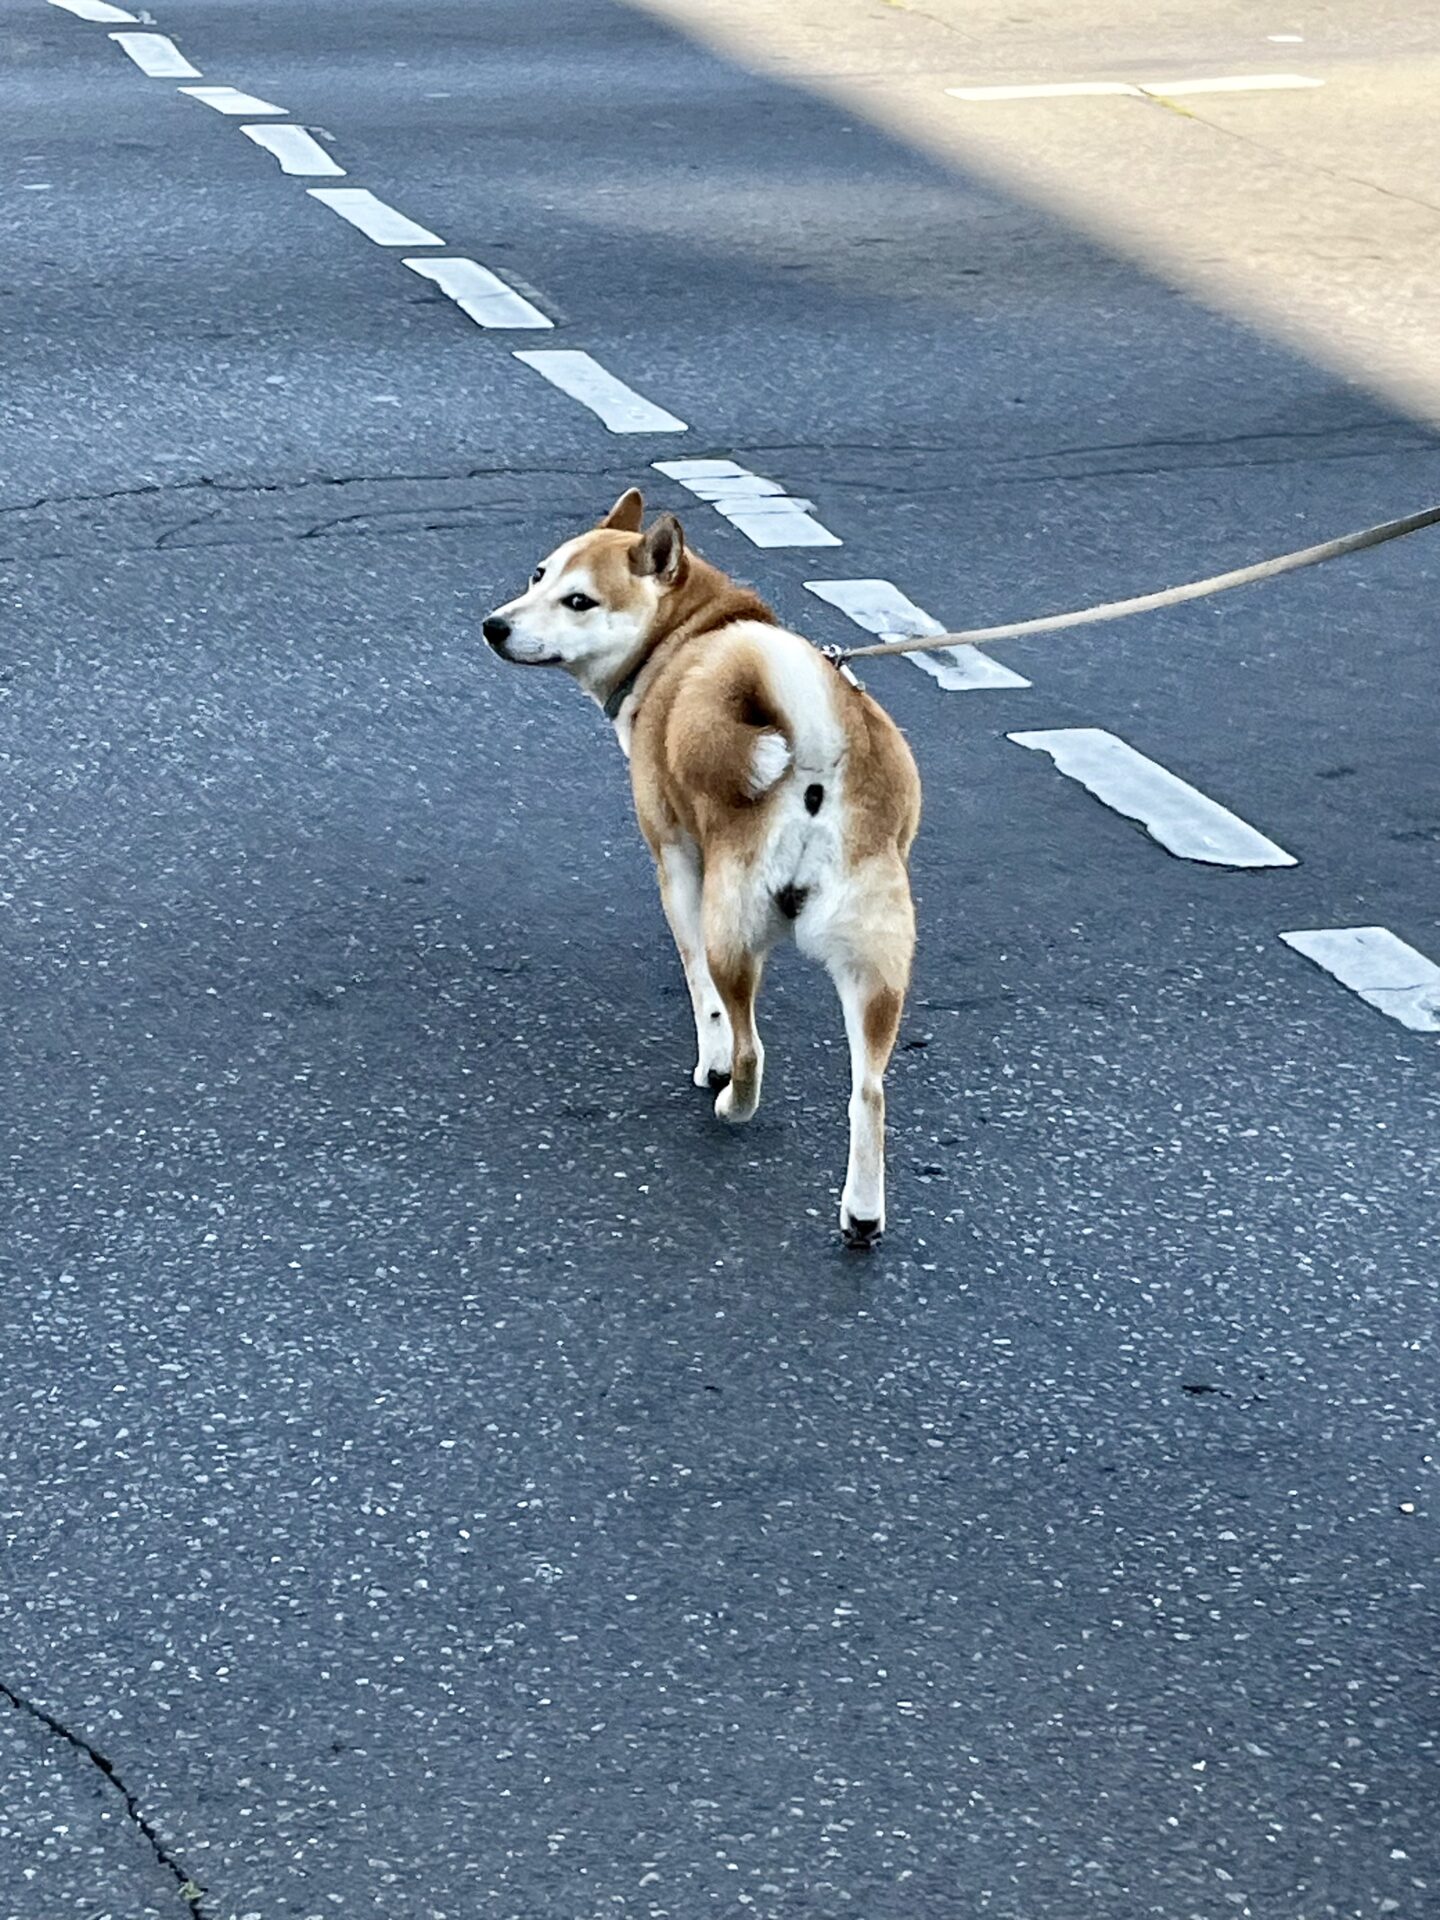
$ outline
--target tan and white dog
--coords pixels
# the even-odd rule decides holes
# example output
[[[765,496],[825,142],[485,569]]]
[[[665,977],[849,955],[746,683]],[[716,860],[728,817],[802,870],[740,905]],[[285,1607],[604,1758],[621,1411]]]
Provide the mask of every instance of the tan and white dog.
[[[697,1031],[696,1085],[721,1085],[714,1110],[729,1123],[748,1121],[760,1100],[764,1052],[755,1025],[755,1000],[767,954],[784,935],[829,969],[841,999],[851,1059],[850,1150],[839,1223],[849,1245],[868,1246],[884,1230],[884,1073],[895,1042],[915,944],[907,861],[920,817],[920,786],[911,752],[889,715],[805,640],[782,627],[762,600],[687,549],[679,522],[667,513],[642,533],[643,497],[632,488],[595,528],[561,545],[536,567],[527,590],[484,620],[483,636],[500,656],[517,664],[564,667],[605,710],[628,757],[639,823],[656,861],[664,908],[685,969]]]

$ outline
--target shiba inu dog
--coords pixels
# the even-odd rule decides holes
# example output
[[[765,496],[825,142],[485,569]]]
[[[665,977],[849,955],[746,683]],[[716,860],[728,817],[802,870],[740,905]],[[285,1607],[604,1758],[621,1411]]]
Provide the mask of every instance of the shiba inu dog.
[[[896,1038],[915,942],[907,860],[920,818],[920,785],[913,758],[898,728],[880,706],[800,636],[783,628],[763,601],[688,549],[678,520],[665,513],[643,532],[643,497],[631,488],[594,529],[564,543],[537,565],[525,592],[483,620],[483,637],[502,658],[520,665],[562,667],[602,706],[628,758],[638,821],[656,862],[662,900],[689,986],[697,1035],[696,1086],[719,1086],[714,1111],[731,1124],[749,1120],[760,1098],[765,1053],[755,1025],[755,1002],[767,954],[785,936],[829,970],[840,997],[851,1058],[850,1149],[839,1220],[847,1244],[868,1247],[885,1228],[884,1075]]]

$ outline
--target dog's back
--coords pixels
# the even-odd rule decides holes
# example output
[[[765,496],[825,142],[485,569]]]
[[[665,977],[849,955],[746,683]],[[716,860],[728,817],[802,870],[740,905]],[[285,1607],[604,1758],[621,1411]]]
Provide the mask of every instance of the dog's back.
[[[704,851],[706,862],[740,860],[784,900],[782,914],[793,921],[797,897],[813,897],[822,880],[835,884],[866,860],[887,852],[906,858],[918,827],[920,788],[912,757],[903,737],[883,709],[839,673],[802,637],[774,625],[743,619],[705,636],[665,665],[655,679],[631,740],[632,769],[643,828],[652,842],[668,840],[677,826]]]

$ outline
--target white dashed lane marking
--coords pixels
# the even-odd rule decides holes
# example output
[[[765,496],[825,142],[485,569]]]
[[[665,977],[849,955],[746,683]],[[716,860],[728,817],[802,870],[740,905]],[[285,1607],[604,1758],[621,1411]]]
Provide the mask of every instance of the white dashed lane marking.
[[[915,637],[942,634],[946,629],[886,579],[857,579],[853,580],[809,580],[804,583],[809,590],[839,610],[868,633],[881,638]],[[933,678],[948,692],[1028,687],[1031,683],[977,648],[964,646],[899,656]]]
[[[607,371],[586,352],[571,350],[515,350],[514,357],[535,369],[547,380],[595,413],[609,430],[615,433],[688,432],[686,423],[643,397]]]
[[[384,246],[441,246],[445,244],[442,239],[379,199],[370,190],[353,188],[311,188],[306,191],[314,198],[331,209],[377,244]]]
[[[487,268],[468,258],[419,258],[403,260],[403,265],[434,283],[480,327],[495,329],[551,329],[554,322]]]
[[[273,154],[285,174],[310,177],[345,177],[345,171],[306,130],[299,126],[271,123],[241,126],[240,131],[258,146]]]
[[[1080,97],[1174,98],[1192,95],[1255,91],[1281,91],[1315,89],[1324,84],[1320,79],[1294,74],[1265,74],[1136,82],[1110,81],[1085,81],[973,87],[952,87],[944,90],[951,97],[973,103]]]
[[[701,459],[652,463],[655,468],[710,504],[758,547],[767,548],[840,546],[842,541],[812,517],[813,503],[787,496],[778,483],[758,475],[729,459]]]
[[[108,4],[108,0],[49,0],[50,4],[67,12],[82,20],[95,23],[114,24],[136,23],[136,16],[116,6]]]
[[[228,86],[181,87],[181,92],[223,114],[232,116],[269,115],[282,115],[286,110],[252,95]]]
[[[166,35],[148,32],[117,32],[109,36],[142,72],[150,77],[200,79],[200,70],[190,63]]]
[[[1021,746],[1050,754],[1058,769],[1116,812],[1143,825],[1151,837],[1181,859],[1239,868],[1287,867],[1297,864],[1294,858],[1247,823],[1111,733],[1094,727],[1012,733],[1006,737]]]
[[[1413,1031],[1440,1034],[1440,967],[1384,927],[1356,927],[1282,932],[1280,938],[1378,1010]]]

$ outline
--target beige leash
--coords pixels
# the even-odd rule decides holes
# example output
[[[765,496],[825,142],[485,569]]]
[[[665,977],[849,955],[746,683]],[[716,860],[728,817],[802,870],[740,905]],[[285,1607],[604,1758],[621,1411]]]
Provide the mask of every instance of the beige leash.
[[[1335,539],[1173,588],[1066,613],[926,637],[905,637],[852,648],[825,648],[826,655],[842,666],[852,660],[962,646],[981,646],[991,642],[1106,622],[1192,601],[1313,566],[1386,543],[1440,522],[1439,505]]]

